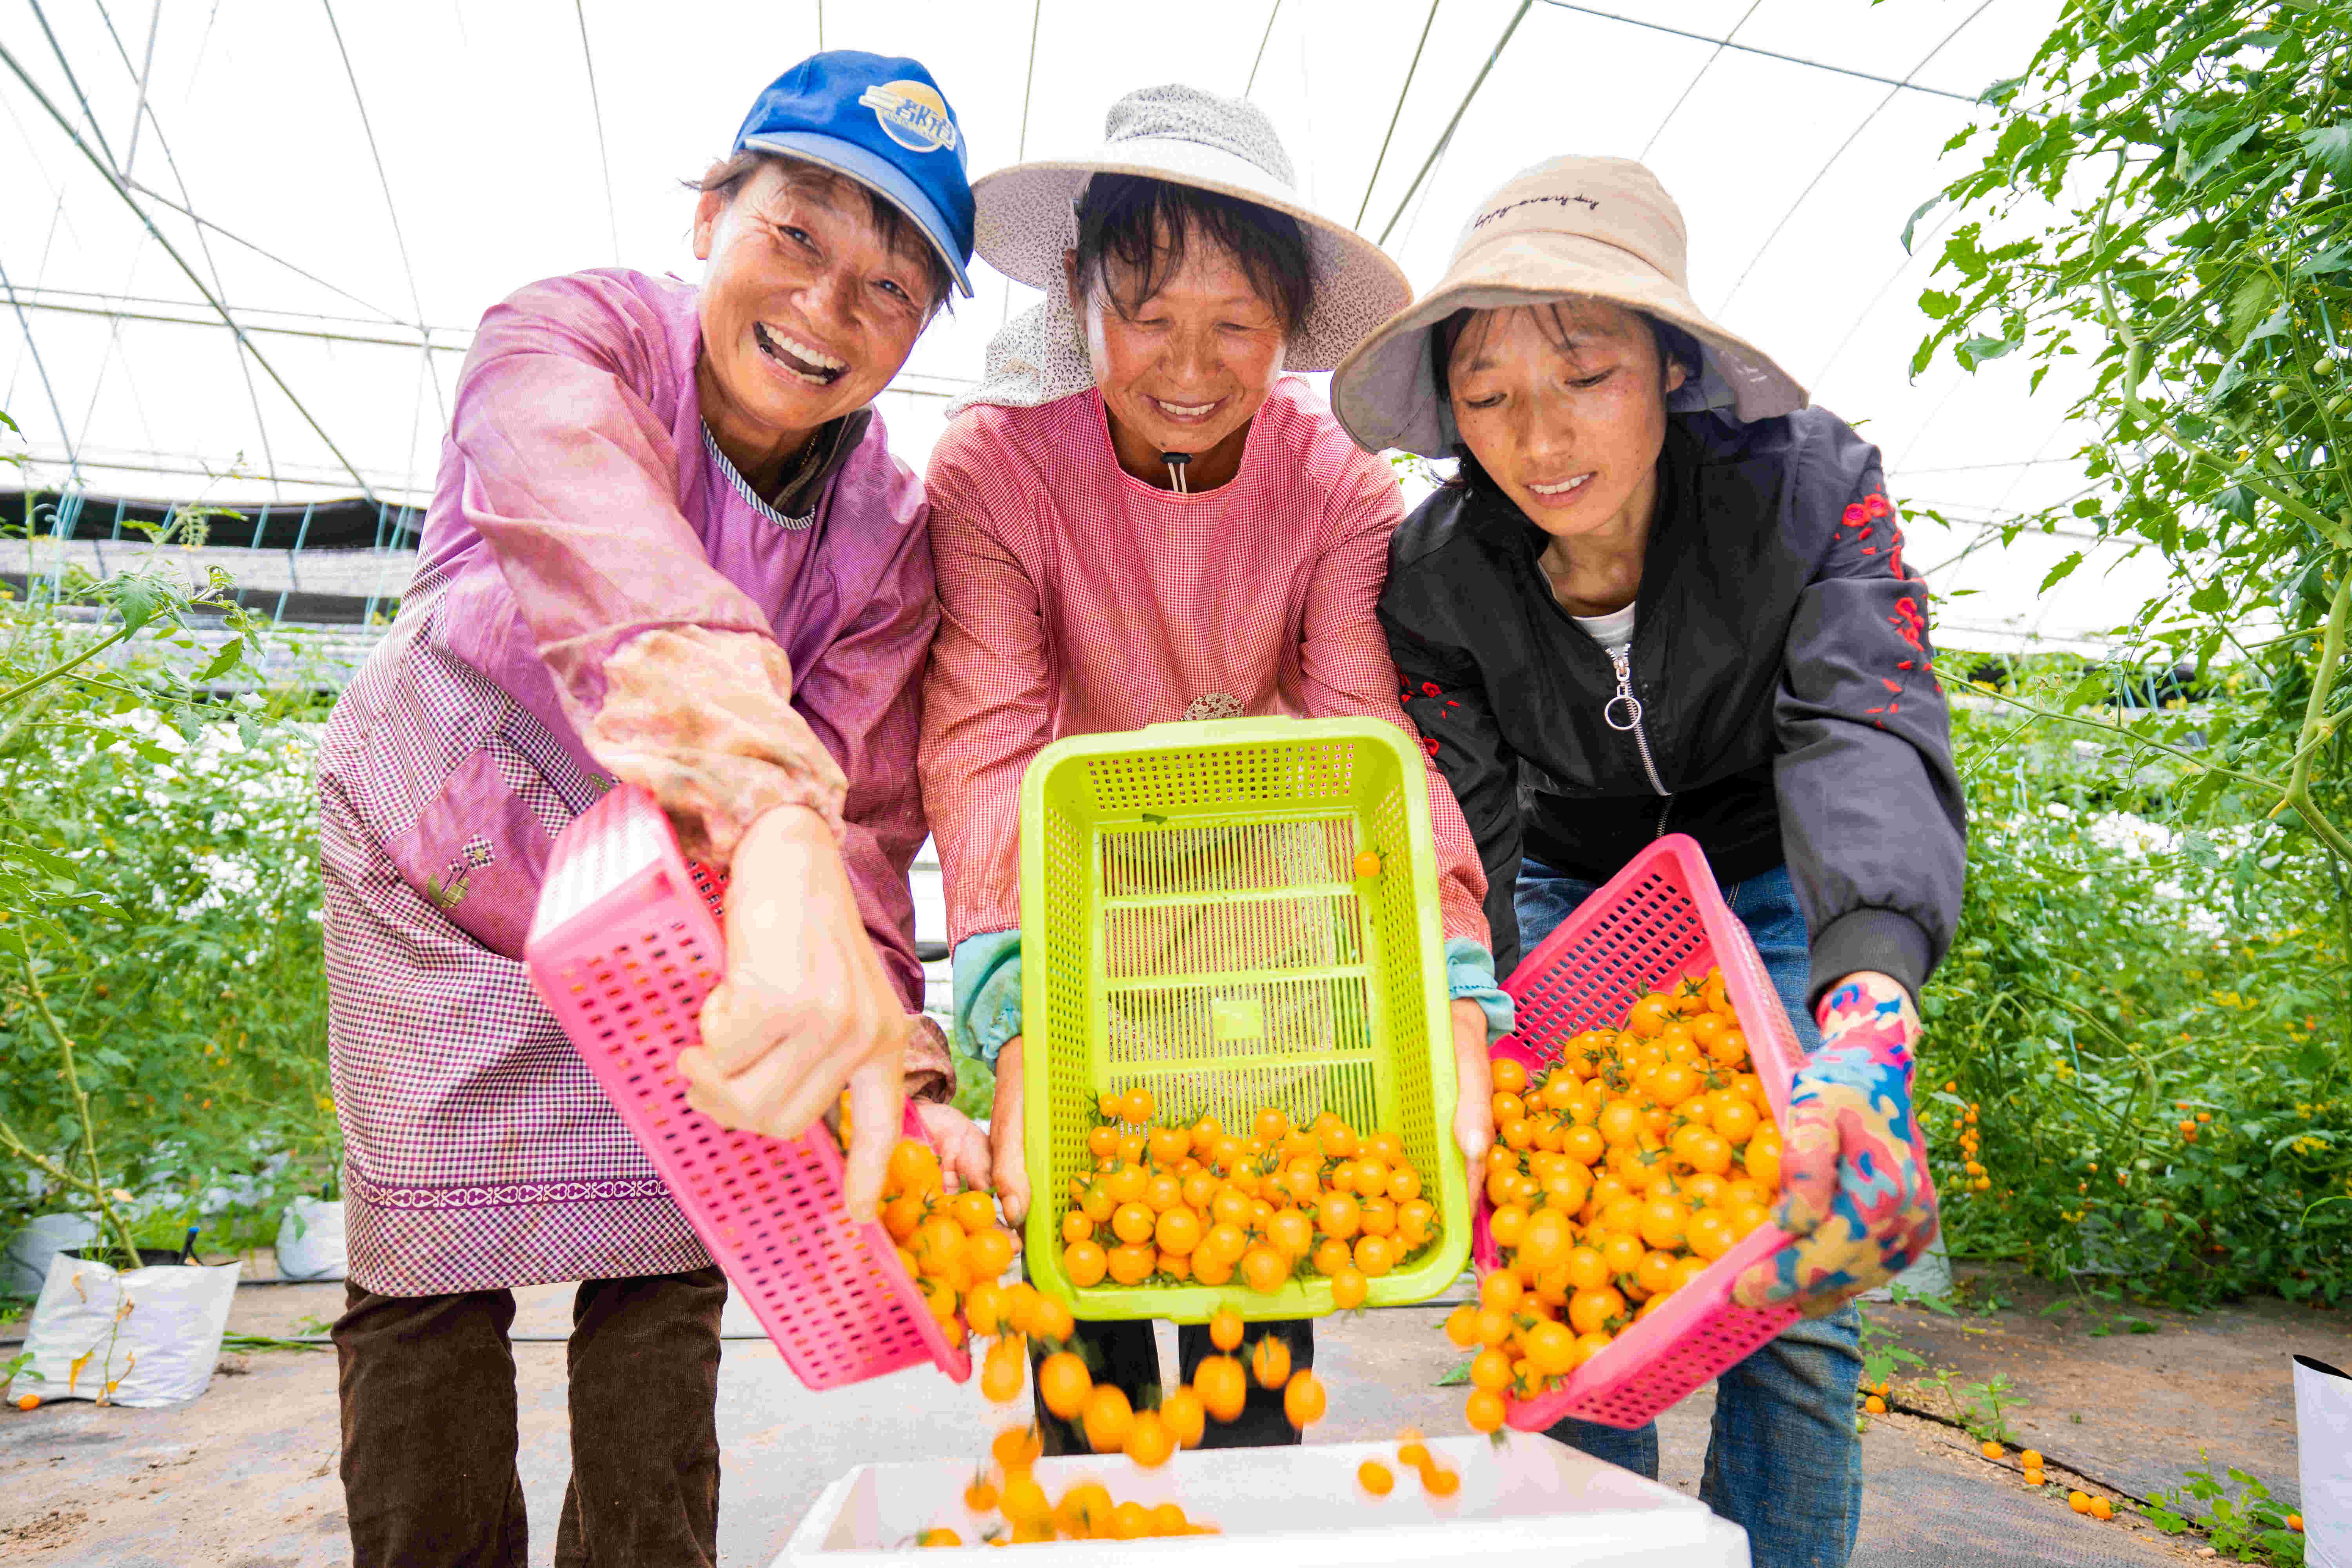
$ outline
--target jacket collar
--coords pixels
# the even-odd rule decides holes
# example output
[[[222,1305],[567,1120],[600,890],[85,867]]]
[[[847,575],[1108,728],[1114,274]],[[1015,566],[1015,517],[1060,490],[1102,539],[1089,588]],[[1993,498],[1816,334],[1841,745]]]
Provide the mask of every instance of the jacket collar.
[[[814,521],[816,510],[825,489],[860,447],[875,415],[870,405],[822,426],[789,466],[773,496],[760,495],[723,453],[706,421],[703,431],[704,446],[714,465],[745,501],[778,525],[793,530],[805,529]]]
[[[772,504],[786,515],[797,518],[813,514],[822,490],[845,464],[862,441],[874,416],[871,407],[854,411],[823,426],[785,476]]]

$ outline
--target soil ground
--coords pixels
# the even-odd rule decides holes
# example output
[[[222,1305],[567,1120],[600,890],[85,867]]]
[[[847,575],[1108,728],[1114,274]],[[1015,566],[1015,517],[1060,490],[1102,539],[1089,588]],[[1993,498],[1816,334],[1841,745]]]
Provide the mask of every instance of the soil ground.
[[[2077,1305],[2044,1312],[2054,1299],[2029,1282],[1981,1274],[1967,1280],[1958,1317],[1910,1306],[1872,1308],[1876,1326],[1925,1362],[1895,1380],[1896,1413],[1871,1420],[1864,1438],[1866,1494],[1855,1568],[1904,1564],[2048,1564],[2081,1568],[2197,1562],[2194,1540],[2166,1539],[2127,1508],[2105,1524],[2070,1513],[2063,1492],[2077,1484],[2126,1502],[2173,1485],[2200,1457],[2246,1468],[2292,1498],[2295,1466],[2288,1354],[2298,1350],[2342,1364],[2352,1361],[2352,1316],[2258,1302],[2194,1317]],[[323,1568],[350,1562],[339,1475],[334,1362],[330,1351],[278,1350],[226,1354],[211,1390],[192,1404],[159,1411],[102,1410],[77,1402],[0,1414],[0,1563],[101,1568]],[[823,1485],[856,1464],[973,1453],[997,1424],[974,1390],[919,1371],[830,1394],[803,1390],[763,1340],[730,1340],[722,1362],[719,1423],[725,1456],[720,1546],[724,1563],[764,1568]],[[1320,1327],[1317,1366],[1330,1388],[1331,1417],[1313,1432],[1318,1442],[1387,1437],[1407,1423],[1433,1432],[1459,1430],[1461,1390],[1435,1386],[1458,1357],[1437,1331],[1437,1311],[1424,1307],[1363,1315]],[[522,1429],[521,1473],[531,1512],[533,1563],[551,1559],[553,1514],[566,1473],[562,1334],[569,1324],[567,1288],[523,1290],[515,1332],[548,1338],[516,1345]],[[2005,1414],[2014,1436],[2047,1455],[2053,1485],[2036,1495],[1955,1427],[1905,1409],[1948,1415],[1948,1404],[1920,1373],[1945,1366],[1961,1384],[2006,1375],[2022,1395]],[[230,1331],[266,1336],[313,1332],[341,1308],[338,1285],[241,1289]],[[1695,1494],[1703,1465],[1713,1397],[1704,1389],[1662,1419],[1662,1479]]]

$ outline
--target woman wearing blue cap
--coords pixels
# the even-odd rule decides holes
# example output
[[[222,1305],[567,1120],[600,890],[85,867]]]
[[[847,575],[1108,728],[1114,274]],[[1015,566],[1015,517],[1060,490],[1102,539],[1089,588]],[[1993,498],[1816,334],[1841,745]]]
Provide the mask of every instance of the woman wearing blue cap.
[[[727,976],[703,1014],[704,1047],[680,1057],[695,1104],[727,1125],[796,1136],[847,1087],[855,1112],[847,1187],[852,1209],[872,1212],[904,1093],[914,1095],[951,1169],[984,1181],[986,1146],[944,1102],[953,1083],[940,1031],[922,1019],[907,868],[926,831],[915,779],[920,679],[937,618],[924,496],[870,406],[965,272],[974,222],[961,128],[929,74],[914,60],[835,51],[798,64],[760,94],[725,160],[700,182],[694,229],[700,288],[614,268],[532,283],[486,314],[463,373],[414,580],[394,626],[336,707],[320,761],[333,1089],[346,1143],[352,1281],[338,1325],[343,1472],[355,1564],[500,1566],[527,1560],[509,1328],[515,1285],[580,1279],[568,1354],[572,1476],[555,1542],[558,1563],[707,1564],[715,1562],[719,1461],[714,1409],[725,1282],[526,978],[520,957],[552,837],[617,779],[652,790],[694,857],[731,869]]]

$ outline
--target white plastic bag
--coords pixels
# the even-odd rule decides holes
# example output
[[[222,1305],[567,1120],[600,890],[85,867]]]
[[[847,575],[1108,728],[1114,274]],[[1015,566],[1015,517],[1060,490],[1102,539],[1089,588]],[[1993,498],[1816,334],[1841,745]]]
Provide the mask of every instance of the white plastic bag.
[[[214,1374],[242,1262],[218,1266],[156,1265],[127,1271],[59,1252],[54,1259],[27,1327],[25,1350],[32,1359],[16,1375],[12,1393],[50,1400],[79,1398],[143,1409],[184,1401],[204,1393]]]
[[[60,1251],[86,1247],[99,1240],[99,1228],[89,1215],[79,1214],[50,1214],[35,1217],[11,1237],[4,1258],[0,1258],[0,1284],[12,1295],[37,1295],[45,1286],[51,1259]]]
[[[2294,1356],[2301,1502],[2305,1529],[2305,1561],[2308,1568],[2352,1568],[2352,1376],[2311,1357]]]
[[[347,1277],[344,1204],[298,1195],[283,1214],[275,1249],[279,1274],[288,1279],[341,1280]]]

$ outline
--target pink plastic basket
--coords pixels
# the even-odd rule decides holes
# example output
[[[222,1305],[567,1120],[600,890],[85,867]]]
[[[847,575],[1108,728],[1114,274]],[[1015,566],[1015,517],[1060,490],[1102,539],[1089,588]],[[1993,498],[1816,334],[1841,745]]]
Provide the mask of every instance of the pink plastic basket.
[[[534,984],[656,1167],[699,1237],[800,1379],[814,1390],[840,1386],[928,1362],[961,1383],[971,1375],[970,1355],[950,1345],[879,1223],[852,1224],[842,1205],[840,1149],[823,1122],[791,1141],[726,1129],[688,1107],[673,1059],[680,1047],[698,1042],[698,1007],[722,973],[721,882],[684,858],[667,822],[646,791],[623,784],[574,821],[555,842],[525,955]],[[910,1108],[906,1130],[919,1136]]]
[[[1616,1026],[1641,994],[1719,965],[1777,1124],[1785,1121],[1790,1084],[1801,1055],[1790,1018],[1742,922],[1728,910],[1696,841],[1674,834],[1649,846],[1526,957],[1503,987],[1517,1003],[1517,1030],[1493,1045],[1491,1057],[1513,1056],[1533,1072],[1556,1061],[1566,1041],[1588,1028]],[[1640,1426],[1776,1336],[1800,1315],[1795,1308],[1748,1309],[1730,1300],[1730,1289],[1741,1271],[1792,1243],[1788,1234],[1768,1224],[1755,1230],[1552,1392],[1507,1405],[1507,1421],[1516,1430],[1540,1430],[1568,1415],[1622,1429]],[[1501,1261],[1488,1228],[1490,1207],[1481,1192],[1474,1222],[1474,1258],[1482,1277]]]

